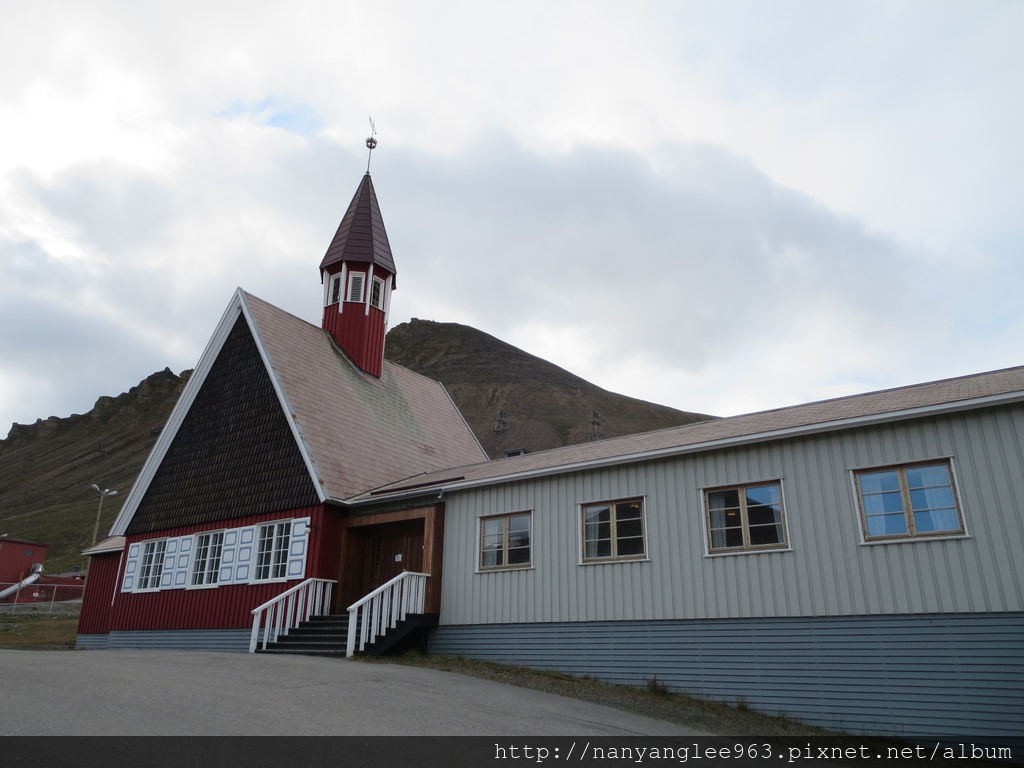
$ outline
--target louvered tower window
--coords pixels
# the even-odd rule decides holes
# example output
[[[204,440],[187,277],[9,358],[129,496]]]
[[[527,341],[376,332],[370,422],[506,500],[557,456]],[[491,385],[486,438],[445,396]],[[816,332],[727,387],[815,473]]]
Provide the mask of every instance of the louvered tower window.
[[[351,272],[349,278],[349,283],[347,295],[347,301],[352,302],[363,302],[365,278],[365,273],[361,272]]]

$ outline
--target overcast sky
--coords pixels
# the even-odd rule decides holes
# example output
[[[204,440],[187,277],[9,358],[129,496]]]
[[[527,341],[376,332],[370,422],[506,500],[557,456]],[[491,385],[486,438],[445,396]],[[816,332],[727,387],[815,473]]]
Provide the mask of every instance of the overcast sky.
[[[380,130],[371,170],[399,272],[391,323],[414,317],[471,324],[609,389],[684,409],[726,415],[1021,364],[1024,345],[1024,3],[1015,1],[533,2],[46,2],[0,4],[0,437],[12,423],[89,410],[99,395],[117,395],[155,370],[192,368],[237,285],[315,323],[322,299],[317,266],[365,169],[369,114]]]

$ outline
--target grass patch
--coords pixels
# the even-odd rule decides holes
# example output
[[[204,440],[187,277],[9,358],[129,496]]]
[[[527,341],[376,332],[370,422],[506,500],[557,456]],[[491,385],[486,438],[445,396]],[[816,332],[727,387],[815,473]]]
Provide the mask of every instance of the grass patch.
[[[833,735],[828,731],[781,717],[772,716],[719,702],[709,701],[670,691],[662,681],[652,677],[643,688],[607,683],[590,678],[572,676],[561,672],[531,669],[474,660],[409,652],[405,654],[380,658],[356,657],[371,663],[394,663],[457,673],[591,702],[678,724],[707,733],[735,736],[819,737]]]
[[[57,617],[0,613],[0,649],[74,649],[77,633],[78,617]]]

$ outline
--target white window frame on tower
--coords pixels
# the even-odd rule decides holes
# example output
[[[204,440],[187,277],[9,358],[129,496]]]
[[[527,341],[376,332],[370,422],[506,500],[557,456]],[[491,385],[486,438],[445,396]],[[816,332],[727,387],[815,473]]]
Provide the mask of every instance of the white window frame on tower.
[[[370,301],[370,305],[379,310],[384,310],[385,300],[386,285],[384,280],[374,275],[371,282]],[[377,300],[375,304],[373,300],[375,291]]]
[[[342,261],[340,275],[340,285],[343,287],[347,287],[348,283],[348,277],[347,264]],[[337,305],[339,315],[343,312],[345,301],[345,296],[341,295]]]
[[[326,282],[325,306],[329,306],[340,303],[341,299],[341,283],[342,277],[340,272],[329,276]]]
[[[348,277],[347,288],[345,296],[345,301],[352,303],[363,303],[366,299],[366,272],[362,272],[350,271]],[[353,297],[357,291],[358,297]],[[353,290],[358,286],[358,291]]]

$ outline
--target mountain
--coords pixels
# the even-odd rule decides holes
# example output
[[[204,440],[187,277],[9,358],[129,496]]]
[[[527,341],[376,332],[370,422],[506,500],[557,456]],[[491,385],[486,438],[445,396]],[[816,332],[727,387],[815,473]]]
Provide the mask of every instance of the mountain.
[[[0,533],[49,545],[46,571],[52,574],[86,564],[79,552],[90,544],[100,497],[90,484],[127,493],[189,376],[187,371],[179,376],[167,369],[153,374],[118,397],[100,397],[90,412],[65,418],[52,417],[38,420],[32,425],[14,424],[5,440],[0,441]],[[99,538],[103,538],[122,503],[117,496],[105,500]]]
[[[463,325],[414,319],[393,328],[387,335],[386,358],[443,383],[491,458],[503,457],[508,451],[536,451],[602,437],[613,437],[705,420],[711,416],[682,411],[609,392],[542,359],[476,329]]]
[[[48,544],[47,572],[52,574],[86,565],[79,552],[90,544],[100,498],[91,485],[118,490],[120,495],[105,499],[99,537],[109,528],[191,372],[178,375],[167,369],[153,374],[118,397],[100,397],[88,414],[41,419],[30,425],[14,424],[5,440],[0,440],[0,533]],[[610,437],[708,419],[706,415],[684,412],[608,392],[556,366],[471,327],[415,319],[394,328],[387,336],[386,358],[443,382],[490,456],[499,457],[512,450],[540,450],[600,437]]]

